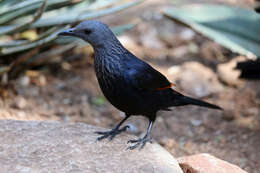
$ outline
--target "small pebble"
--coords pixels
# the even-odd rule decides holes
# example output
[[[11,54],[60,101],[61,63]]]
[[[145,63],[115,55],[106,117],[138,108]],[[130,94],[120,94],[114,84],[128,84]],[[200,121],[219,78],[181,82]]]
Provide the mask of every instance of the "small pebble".
[[[200,120],[194,120],[194,119],[190,121],[191,124],[196,127],[200,126],[202,123],[202,121]]]
[[[22,109],[26,107],[27,103],[27,102],[23,97],[19,97],[15,99],[14,107],[20,109]]]

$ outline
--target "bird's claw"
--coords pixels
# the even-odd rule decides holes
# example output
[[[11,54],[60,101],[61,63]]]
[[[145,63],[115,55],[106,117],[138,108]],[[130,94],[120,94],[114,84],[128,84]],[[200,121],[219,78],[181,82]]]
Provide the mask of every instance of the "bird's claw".
[[[121,129],[115,128],[109,131],[99,132],[101,131],[96,131],[95,133],[99,135],[103,135],[99,137],[98,136],[97,141],[100,141],[104,139],[109,137],[110,140],[113,140],[115,136],[121,133],[122,132],[126,131],[129,126],[127,125],[122,128]]]
[[[145,138],[140,138],[136,140],[130,140],[126,143],[136,143],[135,145],[131,146],[128,147],[127,150],[133,150],[140,146],[139,150],[143,149],[147,142],[153,143],[153,139],[150,137],[143,137]]]

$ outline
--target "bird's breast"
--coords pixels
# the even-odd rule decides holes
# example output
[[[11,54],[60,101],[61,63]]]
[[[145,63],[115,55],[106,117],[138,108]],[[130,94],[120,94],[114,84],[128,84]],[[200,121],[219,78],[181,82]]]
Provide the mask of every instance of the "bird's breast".
[[[122,79],[120,63],[115,59],[108,57],[95,57],[95,70],[98,81],[101,89],[106,97],[108,96],[113,97],[111,96],[115,97],[118,92],[118,91],[120,88],[119,84],[121,83],[123,79]],[[121,80],[121,82],[118,81]]]
[[[134,89],[130,86],[126,84],[128,83],[125,81],[123,73],[124,73],[124,69],[122,64],[119,59],[118,61],[117,59],[110,60],[109,61],[107,57],[103,57],[103,59],[95,59],[95,70],[98,81],[101,89],[104,95],[110,103],[120,110],[124,112],[134,112],[131,110],[136,109],[136,100],[138,100],[135,95],[135,92],[131,91]]]

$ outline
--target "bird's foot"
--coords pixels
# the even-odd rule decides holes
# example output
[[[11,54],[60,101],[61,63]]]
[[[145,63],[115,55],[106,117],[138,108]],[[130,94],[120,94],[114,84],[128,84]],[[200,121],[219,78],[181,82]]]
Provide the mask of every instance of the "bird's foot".
[[[130,140],[126,143],[136,143],[135,145],[131,146],[130,145],[127,149],[133,150],[140,146],[139,150],[143,149],[146,143],[148,142],[153,143],[153,139],[149,136],[145,136],[145,137],[137,139],[138,140]]]
[[[96,139],[99,141],[102,140],[106,138],[110,138],[108,139],[113,140],[114,137],[122,132],[126,131],[129,126],[127,125],[122,128],[120,130],[119,128],[115,128],[109,131],[99,132],[101,131],[94,132],[97,134],[102,135]]]

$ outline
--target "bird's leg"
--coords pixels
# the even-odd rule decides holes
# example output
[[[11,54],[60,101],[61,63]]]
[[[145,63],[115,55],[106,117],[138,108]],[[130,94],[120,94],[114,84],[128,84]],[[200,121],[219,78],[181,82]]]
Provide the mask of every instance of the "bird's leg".
[[[96,139],[99,141],[101,140],[109,137],[109,138],[111,141],[114,137],[122,132],[126,131],[129,126],[127,125],[123,127],[120,130],[120,126],[131,116],[127,115],[126,116],[126,117],[115,126],[112,130],[101,132],[100,131],[94,132],[97,134],[102,135]]]
[[[150,120],[149,123],[149,125],[147,129],[146,135],[142,138],[140,138],[136,140],[130,140],[126,143],[136,143],[135,145],[131,146],[130,145],[127,149],[133,150],[134,149],[140,146],[140,150],[143,149],[144,145],[145,147],[146,142],[150,142],[151,143],[153,142],[150,133],[151,135],[151,132],[153,124],[154,121]]]

